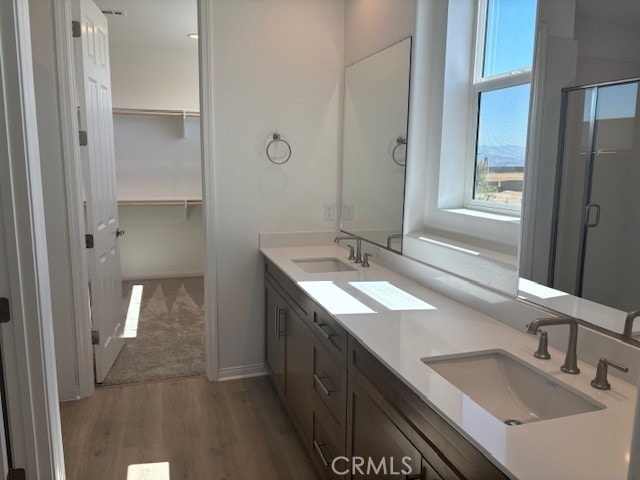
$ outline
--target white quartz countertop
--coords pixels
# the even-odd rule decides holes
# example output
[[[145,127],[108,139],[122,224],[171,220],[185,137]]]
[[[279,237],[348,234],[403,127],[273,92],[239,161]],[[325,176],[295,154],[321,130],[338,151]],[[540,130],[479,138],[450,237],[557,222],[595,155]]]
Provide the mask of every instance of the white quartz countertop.
[[[516,330],[422,286],[371,261],[369,269],[356,266],[356,271],[310,274],[294,263],[293,259],[336,258],[347,260],[347,248],[336,246],[262,248],[261,252],[339,321],[341,325],[395,374],[510,477],[521,479],[627,479],[632,429],[637,388],[610,375],[611,391],[599,391],[590,386],[596,369],[579,361],[580,375],[571,375],[561,372],[560,367],[564,360],[564,353],[551,349],[551,360],[538,360],[532,356],[538,344],[537,338]],[[500,348],[607,406],[602,410],[515,426],[506,425],[485,410],[421,361],[425,357],[480,351]],[[383,286],[387,284],[366,284],[360,282],[387,282],[425,303],[396,296],[375,301],[360,290],[366,288]]]

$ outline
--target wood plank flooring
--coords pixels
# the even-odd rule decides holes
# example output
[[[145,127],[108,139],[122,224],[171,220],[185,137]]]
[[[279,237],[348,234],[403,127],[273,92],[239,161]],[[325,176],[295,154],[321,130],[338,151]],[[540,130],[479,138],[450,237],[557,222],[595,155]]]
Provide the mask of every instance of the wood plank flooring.
[[[157,480],[155,476],[127,478],[128,465],[169,462],[170,480],[187,479],[193,480],[238,479],[256,480],[269,479],[317,479],[312,463],[268,378],[261,377],[223,382],[208,382],[204,376],[142,384],[99,388],[90,399],[61,403],[62,428],[67,476],[68,480]]]

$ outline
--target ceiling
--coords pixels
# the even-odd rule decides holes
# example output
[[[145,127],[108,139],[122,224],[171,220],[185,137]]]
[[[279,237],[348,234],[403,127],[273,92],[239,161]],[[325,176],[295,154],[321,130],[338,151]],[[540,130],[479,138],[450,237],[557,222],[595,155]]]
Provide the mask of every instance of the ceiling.
[[[197,47],[197,42],[188,38],[187,34],[197,32],[197,0],[94,0],[100,9],[126,10],[127,16],[108,15],[110,43],[140,45],[153,45],[168,48],[176,48],[193,49]]]
[[[640,28],[640,1],[636,0],[576,0],[576,14],[578,17],[601,21]]]

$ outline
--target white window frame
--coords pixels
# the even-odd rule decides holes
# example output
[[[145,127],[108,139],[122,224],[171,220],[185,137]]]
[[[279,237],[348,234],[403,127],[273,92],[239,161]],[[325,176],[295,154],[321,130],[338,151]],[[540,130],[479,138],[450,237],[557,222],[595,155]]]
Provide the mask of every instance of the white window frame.
[[[467,163],[465,185],[465,208],[520,217],[522,207],[511,204],[492,202],[474,199],[478,131],[479,123],[480,95],[484,93],[532,83],[532,65],[526,68],[507,72],[503,74],[489,77],[483,77],[487,17],[489,0],[478,0],[474,37],[475,37],[474,50],[472,57],[473,64],[472,68],[473,76],[470,83],[469,104],[469,121],[467,137]]]

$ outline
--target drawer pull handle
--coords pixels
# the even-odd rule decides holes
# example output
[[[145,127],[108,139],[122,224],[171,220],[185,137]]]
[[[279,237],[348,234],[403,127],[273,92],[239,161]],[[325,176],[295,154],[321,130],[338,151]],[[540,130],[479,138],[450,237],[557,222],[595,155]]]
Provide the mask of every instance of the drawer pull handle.
[[[328,324],[324,323],[314,323],[314,324],[320,332],[327,340],[332,341],[331,338],[336,335],[335,334],[334,332],[330,333],[326,332],[323,327],[326,327],[331,328]]]
[[[314,381],[318,384],[323,391],[323,392],[326,396],[330,396],[331,394],[335,392],[335,390],[329,390],[322,381],[322,378],[318,377],[316,373],[312,376],[314,377]]]
[[[282,327],[283,325],[283,316],[286,316],[286,308],[281,308],[277,306],[275,308],[275,336],[277,340],[280,340],[285,334]]]
[[[329,463],[326,459],[321,447],[325,445],[325,444],[319,445],[315,439],[313,443],[314,448],[320,458],[321,461],[324,467],[328,467]]]

